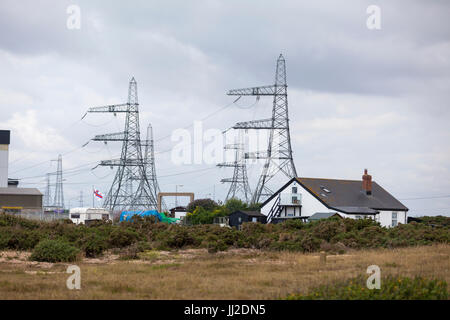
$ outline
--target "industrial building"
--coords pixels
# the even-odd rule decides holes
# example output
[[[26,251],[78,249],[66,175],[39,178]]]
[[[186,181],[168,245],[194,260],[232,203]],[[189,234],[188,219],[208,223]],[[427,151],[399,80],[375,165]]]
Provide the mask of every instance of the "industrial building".
[[[18,181],[13,179],[8,179],[8,166],[9,156],[10,134],[10,130],[0,130],[0,213],[38,213],[42,212],[42,207],[43,195],[37,188],[18,188]]]

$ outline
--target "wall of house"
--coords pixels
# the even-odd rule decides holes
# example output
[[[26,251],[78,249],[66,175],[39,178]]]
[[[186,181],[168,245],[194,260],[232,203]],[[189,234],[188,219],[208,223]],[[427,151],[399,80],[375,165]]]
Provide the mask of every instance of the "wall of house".
[[[292,194],[292,187],[296,186],[298,189],[298,191],[301,195],[301,216],[310,216],[317,212],[336,212],[329,209],[314,197],[307,191],[298,183],[294,181],[293,183],[292,183],[281,192],[282,194]],[[274,203],[278,199],[275,197],[261,209],[261,213],[268,215]],[[293,207],[286,207],[285,211],[281,213],[281,216],[286,216],[286,214],[293,213],[294,211]],[[296,216],[299,216],[298,211],[300,207],[296,207]],[[282,197],[288,197],[287,195],[283,195]]]
[[[379,217],[379,221],[382,226],[387,227],[391,227],[392,225],[392,213],[395,212],[397,213],[397,224],[406,224],[407,222],[407,213],[404,211],[380,211]]]

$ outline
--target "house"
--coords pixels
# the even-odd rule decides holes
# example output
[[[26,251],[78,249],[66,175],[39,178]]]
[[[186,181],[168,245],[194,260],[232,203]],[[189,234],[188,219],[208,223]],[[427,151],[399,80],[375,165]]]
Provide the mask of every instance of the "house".
[[[231,227],[235,227],[239,229],[241,228],[242,223],[247,222],[257,222],[265,224],[266,222],[266,215],[259,213],[261,212],[253,211],[246,211],[238,210],[229,215],[229,224]]]
[[[187,210],[185,206],[178,206],[169,210],[170,214],[170,217],[177,218],[181,219],[182,217],[186,216],[187,212]]]
[[[308,222],[317,221],[317,220],[326,219],[333,217],[342,218],[338,213],[332,212],[318,212],[307,218]]]
[[[317,213],[323,213],[327,212],[339,214],[342,218],[351,218],[355,219],[370,218],[378,222],[383,226],[388,227],[395,226],[399,223],[407,224],[407,209],[404,205],[378,184],[367,173],[367,168],[361,180],[345,180],[314,178],[293,178],[266,200],[261,207],[261,212],[267,216],[267,222],[277,221],[277,219],[306,218],[310,217]]]

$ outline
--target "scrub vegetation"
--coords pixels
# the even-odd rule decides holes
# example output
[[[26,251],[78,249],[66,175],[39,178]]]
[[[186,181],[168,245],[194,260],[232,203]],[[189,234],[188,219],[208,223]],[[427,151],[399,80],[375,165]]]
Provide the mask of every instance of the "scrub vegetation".
[[[88,226],[74,224],[69,220],[50,222],[37,222],[10,215],[0,214],[0,249],[34,251],[32,258],[50,262],[67,261],[64,253],[58,251],[68,250],[67,245],[76,249],[87,258],[101,257],[107,250],[112,250],[122,256],[123,259],[137,259],[139,253],[149,250],[207,249],[211,254],[234,248],[260,249],[270,251],[289,251],[305,253],[323,251],[333,254],[342,254],[355,249],[382,248],[395,248],[436,244],[441,243],[448,244],[450,240],[448,218],[442,217],[432,223],[426,222],[414,222],[392,228],[385,228],[370,219],[357,220],[332,218],[309,223],[294,220],[279,224],[271,224],[247,223],[242,226],[242,231],[210,224],[185,226],[155,223],[154,217],[138,218],[115,225],[108,223],[99,223]]]

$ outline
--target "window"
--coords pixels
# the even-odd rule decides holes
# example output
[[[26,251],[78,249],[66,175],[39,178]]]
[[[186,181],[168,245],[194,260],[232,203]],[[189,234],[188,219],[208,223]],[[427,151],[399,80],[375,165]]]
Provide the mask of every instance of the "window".
[[[242,223],[242,217],[238,217],[238,222],[241,223]]]
[[[257,219],[257,217],[252,217],[252,222],[258,222]]]
[[[80,214],[71,214],[71,218],[74,219],[79,219],[80,218]]]
[[[393,227],[397,226],[398,222],[397,221],[397,212],[392,212],[392,227]]]
[[[362,219],[362,217],[358,215],[354,217],[357,219]]]
[[[298,192],[297,187],[292,187],[292,192],[293,194],[297,194],[297,190]]]
[[[295,196],[293,196],[292,199],[292,203],[294,204],[298,204],[298,198]]]

